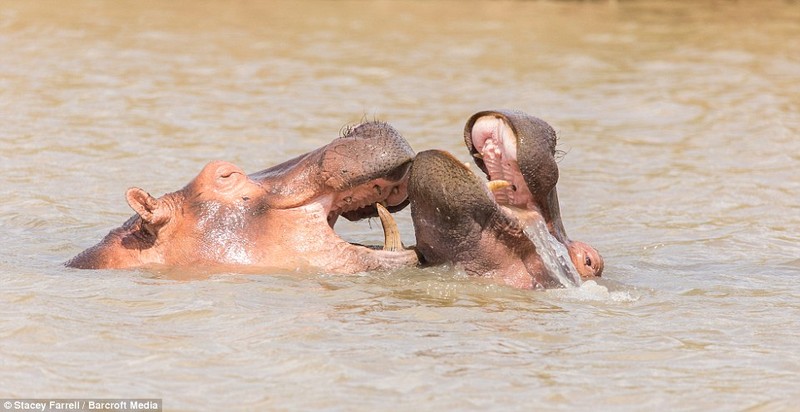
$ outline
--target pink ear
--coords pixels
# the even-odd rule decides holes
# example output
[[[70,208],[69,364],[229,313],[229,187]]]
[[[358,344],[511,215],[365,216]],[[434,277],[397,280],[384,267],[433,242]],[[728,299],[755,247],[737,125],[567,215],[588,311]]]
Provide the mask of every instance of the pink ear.
[[[222,193],[234,193],[241,188],[241,186],[247,178],[243,170],[237,166],[231,163],[223,161],[212,161],[205,167],[213,171],[214,183],[215,189]]]
[[[129,205],[146,223],[153,225],[160,225],[164,223],[168,220],[168,214],[158,200],[142,189],[135,187],[127,190],[126,194],[126,198]]]

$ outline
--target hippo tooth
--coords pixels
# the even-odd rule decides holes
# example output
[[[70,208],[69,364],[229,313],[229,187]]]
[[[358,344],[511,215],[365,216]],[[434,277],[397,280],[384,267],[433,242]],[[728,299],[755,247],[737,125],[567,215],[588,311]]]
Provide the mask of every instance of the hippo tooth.
[[[404,249],[402,243],[398,227],[396,222],[391,214],[382,203],[375,203],[384,232],[384,246],[383,250],[388,251],[401,251]]]
[[[495,192],[496,191],[507,187],[512,186],[512,183],[506,180],[494,180],[487,182],[487,186],[491,192]]]

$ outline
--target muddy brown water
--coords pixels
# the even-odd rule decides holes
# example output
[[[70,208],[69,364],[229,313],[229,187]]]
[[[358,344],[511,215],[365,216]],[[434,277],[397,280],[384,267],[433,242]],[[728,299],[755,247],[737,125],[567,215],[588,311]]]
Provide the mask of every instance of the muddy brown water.
[[[0,397],[163,398],[167,410],[796,410],[800,382],[800,4],[792,1],[726,2],[405,2],[76,1],[0,2],[0,345]],[[60,265],[131,216],[122,194],[135,185],[158,195],[184,186],[210,159],[230,160],[251,173],[327,143],[346,125],[374,117],[394,124],[417,151],[441,147],[468,161],[461,139],[463,124],[474,111],[492,108],[517,108],[548,120],[559,133],[561,208],[570,237],[592,243],[606,258],[606,281],[578,289],[543,292],[519,291],[464,278],[457,269],[439,268],[341,276],[268,273],[261,275],[218,274],[203,280],[174,280],[192,272],[78,271]],[[347,239],[378,243],[382,237],[378,221],[336,226]],[[398,217],[406,245],[415,243],[407,210]]]

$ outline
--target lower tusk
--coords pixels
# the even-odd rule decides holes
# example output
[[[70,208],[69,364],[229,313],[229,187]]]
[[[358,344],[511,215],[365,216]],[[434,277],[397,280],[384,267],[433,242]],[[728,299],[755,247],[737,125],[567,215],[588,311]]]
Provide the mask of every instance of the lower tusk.
[[[508,187],[512,186],[512,185],[509,181],[503,180],[494,180],[487,182],[487,186],[491,192],[492,192]]]
[[[397,224],[393,217],[383,204],[376,202],[376,206],[383,229],[384,233],[384,246],[383,250],[388,251],[401,251],[404,249]]]

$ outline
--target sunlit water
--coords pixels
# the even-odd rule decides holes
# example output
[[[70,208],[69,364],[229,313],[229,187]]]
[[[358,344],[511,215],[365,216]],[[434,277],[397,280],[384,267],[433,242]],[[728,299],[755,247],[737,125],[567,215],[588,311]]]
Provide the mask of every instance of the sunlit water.
[[[0,397],[162,397],[167,410],[797,410],[800,384],[800,10],[798,2],[461,2],[7,1],[0,3],[0,303]],[[464,122],[476,110],[518,108],[549,121],[559,133],[561,209],[570,238],[593,244],[605,257],[605,279],[576,288],[543,292],[520,291],[468,278],[456,268],[413,269],[351,276],[275,274],[215,276],[180,282],[181,273],[70,270],[61,264],[131,216],[122,194],[135,185],[158,195],[183,187],[211,159],[229,160],[251,173],[327,143],[346,125],[374,117],[394,124],[417,151],[441,147],[468,161],[461,137]],[[348,239],[378,243],[382,237],[378,221],[338,227]],[[398,217],[406,245],[415,243],[409,213]]]

